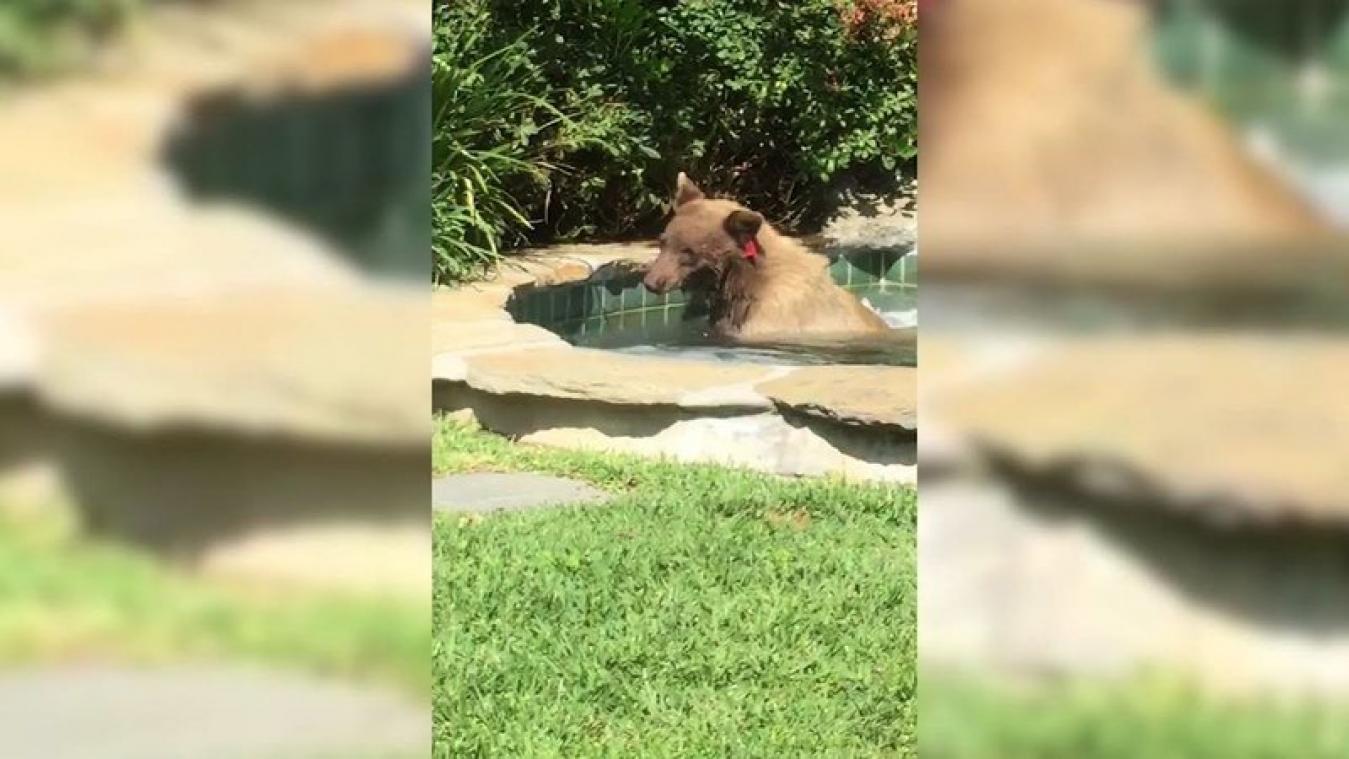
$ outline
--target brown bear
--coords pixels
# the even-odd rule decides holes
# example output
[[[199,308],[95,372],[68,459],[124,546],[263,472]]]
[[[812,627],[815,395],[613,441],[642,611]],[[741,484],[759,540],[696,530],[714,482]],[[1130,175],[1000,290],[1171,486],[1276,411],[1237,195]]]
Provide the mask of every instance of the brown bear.
[[[778,233],[758,214],[730,200],[708,198],[682,171],[678,177],[674,203],[674,215],[660,238],[660,252],[648,268],[642,284],[653,293],[666,293],[678,287],[707,288],[712,334],[740,341],[779,341],[802,337],[884,332],[890,329],[883,319],[830,279],[827,258],[810,252],[798,242]]]

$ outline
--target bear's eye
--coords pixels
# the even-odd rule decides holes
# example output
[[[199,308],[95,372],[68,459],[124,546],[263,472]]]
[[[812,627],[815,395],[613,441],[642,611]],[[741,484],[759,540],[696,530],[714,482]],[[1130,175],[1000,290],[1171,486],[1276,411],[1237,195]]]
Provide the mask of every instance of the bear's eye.
[[[696,254],[693,249],[686,247],[681,249],[680,254],[681,258],[686,262],[692,262],[696,260]]]

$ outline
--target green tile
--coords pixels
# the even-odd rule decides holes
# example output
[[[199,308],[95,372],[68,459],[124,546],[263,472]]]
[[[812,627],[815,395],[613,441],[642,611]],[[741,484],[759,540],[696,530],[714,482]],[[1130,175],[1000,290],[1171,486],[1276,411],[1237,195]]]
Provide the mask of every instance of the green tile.
[[[582,288],[575,286],[567,286],[564,291],[564,318],[568,320],[582,319],[585,315],[585,294]]]
[[[547,292],[547,313],[546,315],[547,323],[552,324],[557,322],[560,317],[559,305],[559,301],[562,296],[559,292],[551,290]]]
[[[904,254],[900,251],[886,251],[882,258],[879,276],[883,279],[898,282],[902,281],[903,277],[903,266]]]
[[[581,315],[586,318],[594,315],[598,308],[598,297],[596,289],[593,285],[586,283],[579,287],[582,294],[582,302]]]
[[[640,292],[633,288],[626,288],[621,295],[620,306],[619,310],[625,312],[640,307],[641,303],[641,297]]]
[[[613,290],[606,290],[605,313],[618,313],[625,309],[624,300],[626,296],[626,290],[621,288]]]
[[[604,291],[603,286],[599,283],[592,282],[587,284],[587,316],[592,317],[602,314],[604,298]]]

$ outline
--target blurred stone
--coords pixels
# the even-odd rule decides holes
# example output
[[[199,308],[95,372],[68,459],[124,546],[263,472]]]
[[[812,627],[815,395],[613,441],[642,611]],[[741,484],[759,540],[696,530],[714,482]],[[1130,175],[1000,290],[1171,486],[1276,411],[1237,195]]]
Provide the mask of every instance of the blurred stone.
[[[0,726],[8,756],[56,759],[178,759],[185,757],[229,757],[334,756],[353,757],[422,756],[427,750],[431,726],[426,702],[381,689],[342,684],[259,670],[217,667],[178,667],[141,670],[96,666],[12,669],[0,676]]]
[[[1040,0],[1011,4],[996,0],[972,0],[936,6],[924,17],[923,132],[932,136],[923,142],[925,272],[932,276],[1005,277],[1018,272],[1035,279],[1094,278],[1099,268],[1117,270],[1134,280],[1189,269],[1190,248],[1199,247],[1204,267],[1214,276],[1241,275],[1244,265],[1222,257],[1220,246],[1207,255],[1204,245],[1239,241],[1264,254],[1270,271],[1290,263],[1268,253],[1271,244],[1325,236],[1330,228],[1281,177],[1253,159],[1229,126],[1196,99],[1176,93],[1149,58],[1150,4],[1071,0]],[[1151,243],[1158,250],[1144,259],[1127,253]]]
[[[0,393],[27,386],[36,368],[38,348],[36,335],[32,327],[17,313],[0,308]]]
[[[160,297],[177,300],[235,293],[250,289],[296,287],[350,290],[358,285],[353,271],[317,241],[284,225],[238,208],[220,207],[197,209],[171,202],[124,199],[66,200],[50,205],[15,204],[0,208],[0,214],[14,214],[17,221],[6,224],[7,244],[0,249],[0,300],[10,308],[40,313],[71,305]],[[78,225],[68,224],[72,215],[81,219]]]
[[[50,446],[65,485],[88,533],[139,547],[193,569],[242,579],[300,586],[324,585],[336,590],[425,591],[427,579],[429,492],[425,474],[429,458],[429,427],[419,441],[400,444],[298,438],[282,434],[193,426],[135,429],[74,416],[59,415]]]
[[[56,471],[90,532],[124,539],[214,572],[273,581],[328,582],[343,587],[427,587],[429,497],[425,476],[429,438],[425,291],[395,292],[367,285],[324,238],[287,223],[272,202],[190,202],[165,146],[204,94],[290,96],[423,75],[430,19],[416,0],[334,0],[322,3],[161,3],[137,20],[134,33],[110,42],[95,71],[18,88],[0,103],[0,236],[0,322],[0,469]],[[297,171],[326,167],[331,156],[280,166],[251,142],[208,157],[292,195]]]
[[[1349,527],[1349,471],[1342,452],[1349,451],[1349,405],[1344,402],[1343,378],[1349,376],[1349,344],[1336,338],[1305,335],[1169,335],[1048,341],[1030,358],[983,371],[979,381],[945,389],[933,381],[934,402],[924,408],[927,419],[965,439],[1002,464],[1087,496],[1135,502],[1140,506],[1177,510],[1213,523],[1299,524]]]
[[[1341,601],[1349,578],[1342,535],[1330,531],[1218,530],[1153,509],[1112,509],[1066,492],[1022,491],[1005,481],[976,476],[942,477],[928,468],[925,451],[919,527],[919,645],[924,668],[948,668],[1022,682],[1118,678],[1128,681],[1142,673],[1161,673],[1208,691],[1263,699],[1278,696],[1342,699],[1349,694],[1349,612]]]
[[[433,573],[431,533],[422,520],[390,518],[385,524],[359,514],[344,516],[334,513],[325,518],[322,514],[290,524],[278,518],[273,526],[245,531],[238,535],[210,542],[196,562],[196,568],[205,575],[232,582],[275,587],[279,581],[297,590],[322,590],[422,600],[430,596]],[[389,501],[407,494],[391,490],[386,494]],[[315,486],[313,498],[323,498],[322,492]],[[415,488],[418,493],[425,494],[425,488]],[[280,508],[294,508],[281,502]]]
[[[256,291],[221,298],[151,299],[64,308],[44,319],[48,345],[33,388],[46,426],[52,427],[46,449],[59,465],[63,481],[90,531],[152,550],[214,574],[272,582],[331,585],[340,588],[424,592],[430,575],[428,526],[429,494],[424,480],[430,435],[424,293]]]
[[[149,300],[65,309],[46,320],[47,354],[37,378],[37,393],[48,406],[61,412],[137,430],[187,426],[214,427],[230,431],[276,434],[302,439],[397,444],[425,443],[427,436],[425,373],[427,361],[424,326],[427,316],[426,296],[414,293],[280,291],[178,300]]]

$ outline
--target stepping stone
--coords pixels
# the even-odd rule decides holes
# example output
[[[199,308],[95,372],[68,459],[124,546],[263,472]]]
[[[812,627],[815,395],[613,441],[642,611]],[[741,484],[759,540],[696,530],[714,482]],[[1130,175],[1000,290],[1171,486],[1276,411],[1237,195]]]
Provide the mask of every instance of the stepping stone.
[[[597,503],[608,499],[608,494],[582,482],[562,478],[530,473],[473,473],[435,478],[433,482],[433,507],[436,511],[474,513],[510,510],[524,510],[543,507],[583,503]]]
[[[425,701],[370,687],[317,680],[258,669],[211,667],[140,669],[98,666],[52,666],[20,670],[0,675],[0,728],[6,755],[55,759],[152,759],[260,757],[381,757],[426,755],[432,725]]]

